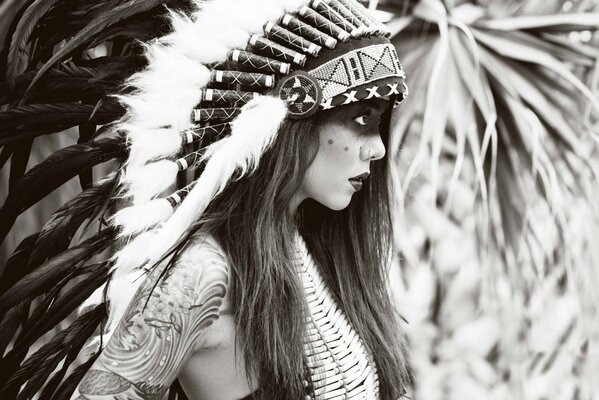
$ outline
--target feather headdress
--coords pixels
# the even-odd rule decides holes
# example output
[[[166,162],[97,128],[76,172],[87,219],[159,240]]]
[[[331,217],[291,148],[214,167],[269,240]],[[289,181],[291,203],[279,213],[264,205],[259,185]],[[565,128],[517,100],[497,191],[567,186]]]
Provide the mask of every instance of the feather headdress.
[[[180,240],[193,222],[198,220],[210,202],[227,184],[231,178],[250,174],[257,166],[261,156],[274,140],[284,118],[304,118],[318,111],[373,97],[390,97],[400,102],[407,93],[403,72],[395,50],[386,37],[386,28],[373,19],[359,3],[348,0],[243,0],[221,0],[207,3],[190,17],[172,13],[173,32],[146,47],[149,66],[128,80],[135,91],[119,98],[128,111],[118,127],[126,132],[130,146],[130,155],[125,165],[120,194],[129,200],[130,206],[113,216],[112,222],[129,243],[114,256],[114,281],[124,280],[133,285],[138,276],[136,269],[153,264]],[[174,190],[178,173],[200,165],[205,167],[198,179],[182,189]],[[113,306],[111,321],[119,321],[123,307]],[[107,293],[114,301],[118,296],[116,286]],[[191,143],[195,149],[186,153]],[[112,304],[126,302],[122,298]]]
[[[26,237],[8,261],[0,285],[0,353],[7,349],[0,372],[0,398],[26,397],[41,387],[46,377],[52,376],[42,397],[49,398],[56,392],[68,397],[94,358],[61,381],[85,341],[66,349],[59,340],[33,354],[32,360],[52,350],[52,360],[60,361],[68,350],[67,361],[58,372],[52,363],[29,374],[32,364],[25,360],[31,344],[79,306],[82,314],[68,332],[74,337],[94,330],[104,318],[102,303],[107,292],[111,307],[107,335],[122,315],[143,273],[174,246],[230,181],[255,172],[264,153],[276,139],[285,118],[306,118],[321,110],[375,97],[403,100],[407,92],[402,69],[387,30],[356,0],[187,0],[171,2],[160,0],[127,2],[117,7],[110,1],[96,1],[91,12],[89,2],[47,2],[41,0],[28,2],[11,38],[5,86],[11,93],[0,96],[1,104],[15,103],[1,115],[0,167],[10,158],[11,190],[0,212],[0,240],[11,228],[18,215],[77,174],[85,191],[57,211],[39,233]],[[59,151],[25,174],[32,138],[79,125],[79,143]],[[109,179],[92,185],[91,167],[115,158],[123,167]],[[84,221],[100,220],[101,230],[77,246],[68,247]],[[50,29],[65,14],[82,16],[80,22],[55,32]],[[87,59],[78,52],[83,46],[90,52],[107,52],[108,56]],[[124,244],[108,261],[104,260],[117,239]],[[62,292],[67,282],[82,276],[84,283]],[[108,219],[103,216],[116,208],[123,208]],[[165,20],[163,2],[172,8]],[[196,180],[180,183],[200,170]],[[52,99],[53,104],[39,104],[39,99]],[[43,285],[53,288],[46,292],[39,291]],[[127,90],[114,94],[124,84]],[[104,251],[103,262],[95,260]]]

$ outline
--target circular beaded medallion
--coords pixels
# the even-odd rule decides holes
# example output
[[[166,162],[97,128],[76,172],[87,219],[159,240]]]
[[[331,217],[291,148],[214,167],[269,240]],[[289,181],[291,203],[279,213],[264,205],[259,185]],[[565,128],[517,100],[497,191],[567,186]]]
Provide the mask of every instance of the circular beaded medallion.
[[[317,110],[322,98],[322,93],[319,85],[315,78],[311,76],[307,73],[302,71],[296,71],[282,79],[278,87],[278,94],[281,99],[286,102],[289,116],[293,118],[303,118],[313,114]]]

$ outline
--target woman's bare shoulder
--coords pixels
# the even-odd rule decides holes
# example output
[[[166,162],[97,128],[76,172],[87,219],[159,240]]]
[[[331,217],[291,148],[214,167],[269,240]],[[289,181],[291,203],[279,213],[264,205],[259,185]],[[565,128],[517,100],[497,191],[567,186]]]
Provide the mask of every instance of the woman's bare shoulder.
[[[200,268],[207,263],[216,263],[225,264],[224,267],[227,268],[226,254],[218,242],[212,235],[205,233],[197,233],[191,237],[185,248],[180,255],[177,261],[177,264],[184,264],[187,266],[196,265]]]
[[[113,394],[132,399],[139,399],[164,394],[172,382],[183,369],[194,351],[212,344],[212,326],[219,321],[221,310],[225,307],[230,279],[230,270],[223,251],[214,239],[208,236],[199,236],[194,238],[166,272],[162,274],[159,268],[151,272],[149,277],[142,284],[130,303],[127,311],[104,349],[79,386],[78,392],[84,396],[105,394],[107,389]]]

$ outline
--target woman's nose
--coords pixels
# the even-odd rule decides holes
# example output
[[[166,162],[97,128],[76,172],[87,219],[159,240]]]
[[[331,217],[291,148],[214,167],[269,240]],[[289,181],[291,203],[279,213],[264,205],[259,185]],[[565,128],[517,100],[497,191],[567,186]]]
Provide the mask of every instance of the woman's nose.
[[[381,136],[377,134],[369,137],[362,146],[360,150],[360,156],[361,160],[366,161],[371,161],[378,160],[384,157],[386,153],[386,149]]]

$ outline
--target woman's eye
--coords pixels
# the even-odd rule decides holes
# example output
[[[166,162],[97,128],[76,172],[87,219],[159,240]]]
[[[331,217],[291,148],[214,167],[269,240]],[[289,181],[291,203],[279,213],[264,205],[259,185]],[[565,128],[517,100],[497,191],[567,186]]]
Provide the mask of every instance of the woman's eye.
[[[363,126],[367,125],[367,117],[366,115],[362,115],[358,117],[353,120],[358,123],[358,124]]]

